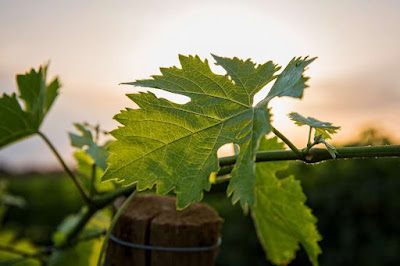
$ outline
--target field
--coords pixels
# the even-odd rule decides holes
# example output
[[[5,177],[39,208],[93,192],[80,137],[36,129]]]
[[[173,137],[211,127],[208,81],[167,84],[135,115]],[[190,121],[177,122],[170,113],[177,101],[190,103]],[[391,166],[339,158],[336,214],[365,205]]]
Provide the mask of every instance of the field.
[[[324,238],[321,242],[323,253],[320,258],[320,265],[398,265],[400,261],[400,226],[398,222],[400,218],[400,182],[398,168],[400,163],[399,159],[357,160],[335,161],[314,165],[307,165],[300,163],[292,163],[287,171],[279,172],[279,176],[283,177],[290,173],[300,179],[308,199],[307,203],[319,221],[317,226]],[[51,244],[51,234],[66,215],[78,211],[82,203],[70,180],[62,173],[45,173],[20,176],[8,176],[4,175],[0,178],[8,181],[9,193],[23,197],[27,203],[24,208],[10,207],[4,218],[2,229],[13,229],[18,231],[20,237],[29,237],[39,244]],[[217,261],[217,265],[266,265],[265,255],[256,235],[250,215],[245,216],[238,205],[232,206],[229,199],[225,196],[226,184],[220,184],[212,187],[211,193],[206,194],[205,201],[217,209],[224,221],[222,229],[223,243]],[[305,252],[301,251],[291,265],[306,265],[308,260]]]

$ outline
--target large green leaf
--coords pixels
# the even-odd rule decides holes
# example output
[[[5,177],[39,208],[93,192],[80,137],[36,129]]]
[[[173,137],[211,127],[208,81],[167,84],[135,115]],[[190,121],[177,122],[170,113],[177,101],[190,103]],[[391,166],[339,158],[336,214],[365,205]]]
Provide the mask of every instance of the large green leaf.
[[[310,209],[305,205],[306,197],[303,192],[299,181],[292,176],[282,179],[278,179],[275,175],[277,171],[287,168],[288,163],[284,161],[270,162],[257,163],[256,168],[255,203],[252,209],[252,214],[258,236],[266,252],[268,259],[276,265],[286,265],[295,257],[295,253],[299,248],[299,242],[304,247],[313,265],[318,265],[317,257],[321,252],[318,242],[321,238],[317,230],[316,225],[317,220],[312,214]],[[284,144],[278,142],[276,137],[270,139],[262,138],[260,144],[259,151],[283,149]]]
[[[203,61],[197,56],[179,56],[182,69],[176,67],[168,68],[161,68],[162,75],[153,76],[152,79],[135,81],[128,84],[159,89],[191,97],[191,101],[185,104],[178,104],[164,99],[160,99],[150,92],[128,95],[141,109],[128,109],[123,111],[114,118],[124,126],[110,132],[118,140],[110,146],[109,166],[103,180],[114,179],[124,180],[124,184],[137,183],[137,190],[145,190],[157,184],[157,192],[161,194],[174,190],[177,195],[177,207],[183,208],[192,202],[202,200],[203,190],[210,190],[209,173],[218,171],[217,150],[226,143],[236,143],[241,150],[232,172],[232,176],[227,193],[232,196],[233,203],[239,201],[245,210],[254,203],[254,181],[255,177],[254,158],[260,137],[271,131],[270,116],[267,104],[272,97],[285,95],[297,97],[303,92],[291,93],[281,92],[268,98],[253,106],[254,95],[265,85],[275,78],[274,74],[279,68],[270,61],[261,65],[256,65],[249,60],[245,61],[214,56],[216,62],[226,70],[227,75],[214,75],[209,66],[207,60]],[[304,86],[295,86],[294,89],[303,90]],[[305,69],[295,64],[289,67]],[[281,86],[275,90],[284,91]]]
[[[43,66],[37,71],[33,69],[29,72],[22,75],[17,75],[16,79],[18,87],[20,99],[24,102],[24,108],[22,108],[14,92],[11,96],[4,94],[0,99],[0,148],[5,146],[11,143],[37,133],[44,118],[58,94],[58,92],[60,85],[57,78],[52,80],[49,84],[46,84],[46,78],[47,66]]]

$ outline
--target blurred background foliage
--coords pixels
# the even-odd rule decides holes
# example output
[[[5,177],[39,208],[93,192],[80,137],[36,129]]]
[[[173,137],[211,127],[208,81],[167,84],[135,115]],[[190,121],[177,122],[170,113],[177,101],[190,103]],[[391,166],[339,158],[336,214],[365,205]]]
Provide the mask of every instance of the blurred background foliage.
[[[323,252],[320,258],[320,265],[400,265],[400,159],[389,159],[347,160],[331,161],[312,165],[296,162],[291,163],[289,169],[279,172],[278,176],[283,177],[293,173],[302,183],[304,191],[308,198],[307,203],[319,221],[317,225],[324,239],[320,242]],[[13,175],[1,170],[0,214],[1,232],[13,232],[14,241],[29,239],[35,245],[50,245],[52,235],[61,221],[69,214],[77,213],[83,204],[71,181],[62,173],[28,173],[21,175]],[[239,206],[232,206],[226,195],[226,183],[213,186],[211,193],[206,193],[205,201],[214,207],[224,219],[222,234],[223,243],[217,261],[217,266],[234,265],[269,265],[256,235],[250,215],[244,216]],[[367,129],[354,141],[347,145],[378,145],[393,144],[389,137],[375,129]],[[292,265],[309,265],[305,252],[301,250]],[[12,204],[13,200],[6,202],[4,195],[12,195],[20,204]]]

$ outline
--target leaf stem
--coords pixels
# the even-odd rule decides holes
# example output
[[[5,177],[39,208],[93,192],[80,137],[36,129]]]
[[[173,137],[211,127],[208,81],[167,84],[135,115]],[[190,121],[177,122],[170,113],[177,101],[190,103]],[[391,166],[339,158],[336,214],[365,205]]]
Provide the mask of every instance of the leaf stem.
[[[96,163],[94,163],[92,164],[91,175],[90,187],[89,194],[90,198],[92,198],[94,194],[97,194],[97,191],[95,185],[96,173],[97,167]]]
[[[67,237],[67,244],[71,242],[81,231],[87,223],[97,211],[105,207],[112,202],[117,198],[124,195],[129,196],[136,188],[135,184],[131,186],[124,187],[111,192],[107,193],[103,195],[95,196],[92,199],[92,206],[87,209],[85,213],[80,219],[76,225],[71,231]]]
[[[123,187],[102,195],[96,196],[93,197],[93,201],[94,205],[97,209],[100,209],[106,206],[117,198],[121,196],[129,196],[136,189],[136,185],[130,185],[132,186]]]
[[[49,139],[43,133],[39,131],[38,133],[55,155],[62,166],[64,170],[70,177],[74,183],[82,197],[85,203],[90,206],[92,203],[90,199],[85,192],[82,186],[79,182],[77,178],[67,165],[63,159]]]
[[[85,212],[80,218],[78,222],[70,232],[67,236],[67,238],[65,242],[65,245],[68,245],[81,231],[92,217],[99,209],[97,208],[90,207],[86,209]]]
[[[79,238],[76,238],[72,241],[69,243],[72,245],[78,244],[78,243],[92,240],[100,237],[105,235],[106,234],[106,230],[104,228],[104,230],[90,234],[87,235]]]
[[[298,156],[298,159],[303,159],[304,157],[302,152],[288,139],[280,132],[276,129],[277,128],[272,127],[272,132],[277,136]]]
[[[310,126],[308,137],[307,147],[309,147],[310,146],[311,148],[311,139],[312,131],[312,127]]]
[[[134,197],[136,193],[136,190],[131,193],[131,194],[125,201],[122,205],[118,210],[114,216],[108,229],[104,238],[104,241],[102,246],[101,249],[98,261],[98,266],[102,266],[102,262],[103,256],[106,250],[109,237],[111,234],[119,218],[128,206]]]

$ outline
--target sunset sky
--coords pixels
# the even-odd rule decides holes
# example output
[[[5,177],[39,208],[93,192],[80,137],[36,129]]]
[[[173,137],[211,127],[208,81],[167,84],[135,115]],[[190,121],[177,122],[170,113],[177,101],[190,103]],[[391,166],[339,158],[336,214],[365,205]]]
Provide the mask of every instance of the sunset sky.
[[[135,107],[124,95],[138,90],[118,83],[148,77],[159,72],[158,68],[178,65],[178,54],[196,54],[213,62],[210,53],[227,57],[252,58],[257,64],[270,60],[284,66],[295,56],[319,56],[306,73],[311,79],[303,100],[273,99],[274,126],[300,146],[306,143],[307,128],[298,128],[286,117],[287,113],[294,111],[342,126],[342,130],[334,138],[334,142],[339,143],[356,138],[361,129],[374,125],[379,127],[400,142],[400,39],[400,1],[207,1],[36,1],[2,0],[0,4],[0,93],[16,92],[15,75],[51,60],[50,76],[58,75],[63,85],[60,95],[41,128],[73,165],[67,132],[73,130],[72,123],[86,121],[100,124],[109,131],[118,125],[111,118],[125,107]],[[0,165],[22,169],[31,168],[46,169],[54,167],[57,163],[43,142],[36,136],[12,145],[0,151]],[[212,63],[212,68],[219,73],[224,72]]]

